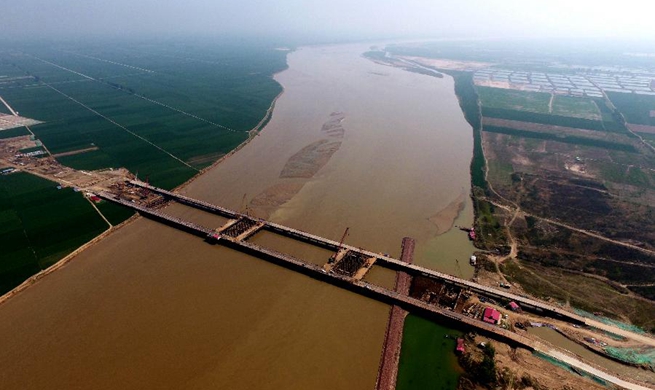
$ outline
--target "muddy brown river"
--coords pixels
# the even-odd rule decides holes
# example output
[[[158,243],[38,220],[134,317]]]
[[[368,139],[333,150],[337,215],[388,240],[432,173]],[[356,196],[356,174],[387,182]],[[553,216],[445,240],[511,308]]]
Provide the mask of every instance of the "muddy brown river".
[[[84,389],[365,389],[374,387],[389,307],[379,303],[220,246],[212,246],[195,237],[148,220],[139,219],[77,257],[72,263],[0,306],[0,382],[5,389],[77,388]],[[278,100],[270,123],[251,143],[184,189],[185,194],[338,240],[348,226],[347,243],[398,257],[402,236],[413,236],[417,241],[416,263],[466,277],[473,272],[467,261],[474,248],[453,224],[471,226],[472,212],[469,197],[472,135],[458,105],[451,79],[430,77],[376,64],[360,56],[368,47],[360,45],[305,47],[288,55],[289,69],[275,76],[286,90]],[[321,263],[330,253],[268,234],[256,235],[252,241]],[[167,210],[208,226],[220,226],[225,220],[177,205]],[[388,285],[394,274],[373,269],[370,279]]]

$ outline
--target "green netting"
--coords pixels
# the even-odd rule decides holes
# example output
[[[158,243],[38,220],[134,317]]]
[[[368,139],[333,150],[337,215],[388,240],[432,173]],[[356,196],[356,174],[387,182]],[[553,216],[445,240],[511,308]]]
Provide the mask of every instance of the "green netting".
[[[636,348],[620,348],[607,346],[604,351],[611,356],[623,361],[630,363],[655,367],[655,348],[650,347]]]
[[[630,331],[636,333],[646,334],[646,331],[639,327],[631,324],[626,324],[626,323],[611,319],[601,316],[597,316],[593,314],[579,309],[575,309],[576,314],[584,317],[591,318],[609,325],[615,326],[624,330]]]
[[[595,376],[590,374],[585,371],[579,370],[573,370],[570,365],[567,364],[550,356],[546,355],[538,351],[534,351],[533,355],[546,361],[554,365],[565,369],[575,373],[582,376],[587,377],[604,386],[608,386],[607,382]]]

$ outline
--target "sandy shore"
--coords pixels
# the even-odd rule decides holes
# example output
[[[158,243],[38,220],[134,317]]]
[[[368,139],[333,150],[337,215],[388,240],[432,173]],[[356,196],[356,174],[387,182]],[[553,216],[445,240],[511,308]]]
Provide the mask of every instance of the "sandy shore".
[[[465,207],[466,193],[463,188],[461,194],[447,206],[437,213],[428,219],[437,227],[437,235],[440,235],[450,230],[453,226],[454,222]]]

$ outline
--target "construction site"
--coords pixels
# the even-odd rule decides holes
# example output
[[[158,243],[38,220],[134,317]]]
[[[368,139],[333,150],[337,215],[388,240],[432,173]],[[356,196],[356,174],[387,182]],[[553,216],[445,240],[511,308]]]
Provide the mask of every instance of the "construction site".
[[[609,374],[597,366],[589,366],[574,355],[564,353],[530,333],[528,329],[538,324],[544,324],[595,352],[636,367],[652,367],[652,360],[646,360],[655,344],[652,338],[597,321],[540,301],[513,294],[505,289],[493,288],[411,264],[411,259],[401,260],[345,244],[347,228],[339,242],[227,209],[156,187],[139,180],[125,168],[92,171],[76,170],[62,165],[32,134],[0,139],[0,173],[7,175],[22,171],[50,180],[59,188],[70,187],[85,194],[92,202],[105,201],[119,204],[137,211],[142,215],[203,238],[209,243],[224,245],[294,270],[314,278],[392,305],[392,309],[378,380],[380,388],[388,388],[395,378],[402,334],[402,322],[407,313],[415,313],[529,351],[543,353],[589,375],[628,388],[641,389],[646,387],[625,381],[630,378],[651,385],[655,384],[655,379],[649,374],[637,377],[615,372]],[[321,265],[315,265],[292,256],[256,245],[247,240],[264,230],[308,244],[330,250],[334,253]],[[227,218],[227,223],[218,227],[205,227],[165,214],[166,206],[177,203]],[[382,267],[397,271],[398,277],[395,291],[363,281],[372,267]],[[615,340],[603,336],[607,332],[620,336]]]
[[[513,294],[505,289],[490,287],[414,265],[398,259],[345,244],[346,231],[339,242],[257,218],[159,188],[137,180],[117,182],[93,194],[107,201],[131,208],[144,216],[203,238],[209,243],[226,246],[293,270],[314,278],[428,318],[529,351],[546,355],[570,367],[607,382],[631,389],[644,389],[655,383],[654,373],[640,370],[634,376],[629,365],[625,365],[625,370],[609,372],[596,364],[582,361],[580,357],[557,347],[531,333],[528,328],[546,326],[565,335],[572,333],[603,340],[607,348],[635,348],[640,345],[648,349],[655,347],[655,339],[613,326],[537,300]],[[320,266],[281,252],[256,245],[248,240],[262,230],[330,250],[334,253]],[[204,227],[167,214],[165,206],[172,202],[177,203],[227,218],[228,222],[217,228]],[[408,294],[366,282],[362,279],[374,267],[383,267],[406,274],[409,279]],[[617,335],[615,340],[607,339],[606,334]],[[387,333],[392,334],[393,326]]]
[[[80,189],[89,189],[93,187],[113,188],[126,180],[136,177],[125,168],[107,169],[91,171],[77,170],[60,163],[34,135],[23,135],[15,137],[0,139],[0,169],[14,168],[5,174],[22,171],[56,182],[60,187],[70,187]]]

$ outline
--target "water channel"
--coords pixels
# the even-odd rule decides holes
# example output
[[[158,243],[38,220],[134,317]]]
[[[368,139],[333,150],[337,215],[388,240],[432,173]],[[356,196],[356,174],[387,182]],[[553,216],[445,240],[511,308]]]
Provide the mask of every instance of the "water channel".
[[[199,239],[142,218],[92,247],[66,266],[0,307],[0,382],[7,388],[72,388],[115,389],[168,388],[203,389],[359,389],[374,387],[389,307],[385,305],[219,246],[211,246]],[[413,236],[417,241],[416,263],[465,277],[473,273],[466,260],[474,249],[464,234],[451,227],[460,207],[458,224],[472,224],[469,167],[472,149],[471,129],[461,114],[450,77],[441,79],[376,64],[360,56],[368,47],[361,45],[304,47],[288,55],[289,68],[275,77],[286,90],[278,101],[269,125],[251,143],[185,188],[185,194],[231,208],[239,209],[339,241],[348,226],[347,243],[398,257],[402,236]],[[262,245],[283,249],[318,263],[327,253],[265,234],[252,239]],[[223,219],[174,205],[169,211],[209,226],[221,226]],[[375,283],[389,285],[394,273],[376,271],[369,276]]]

